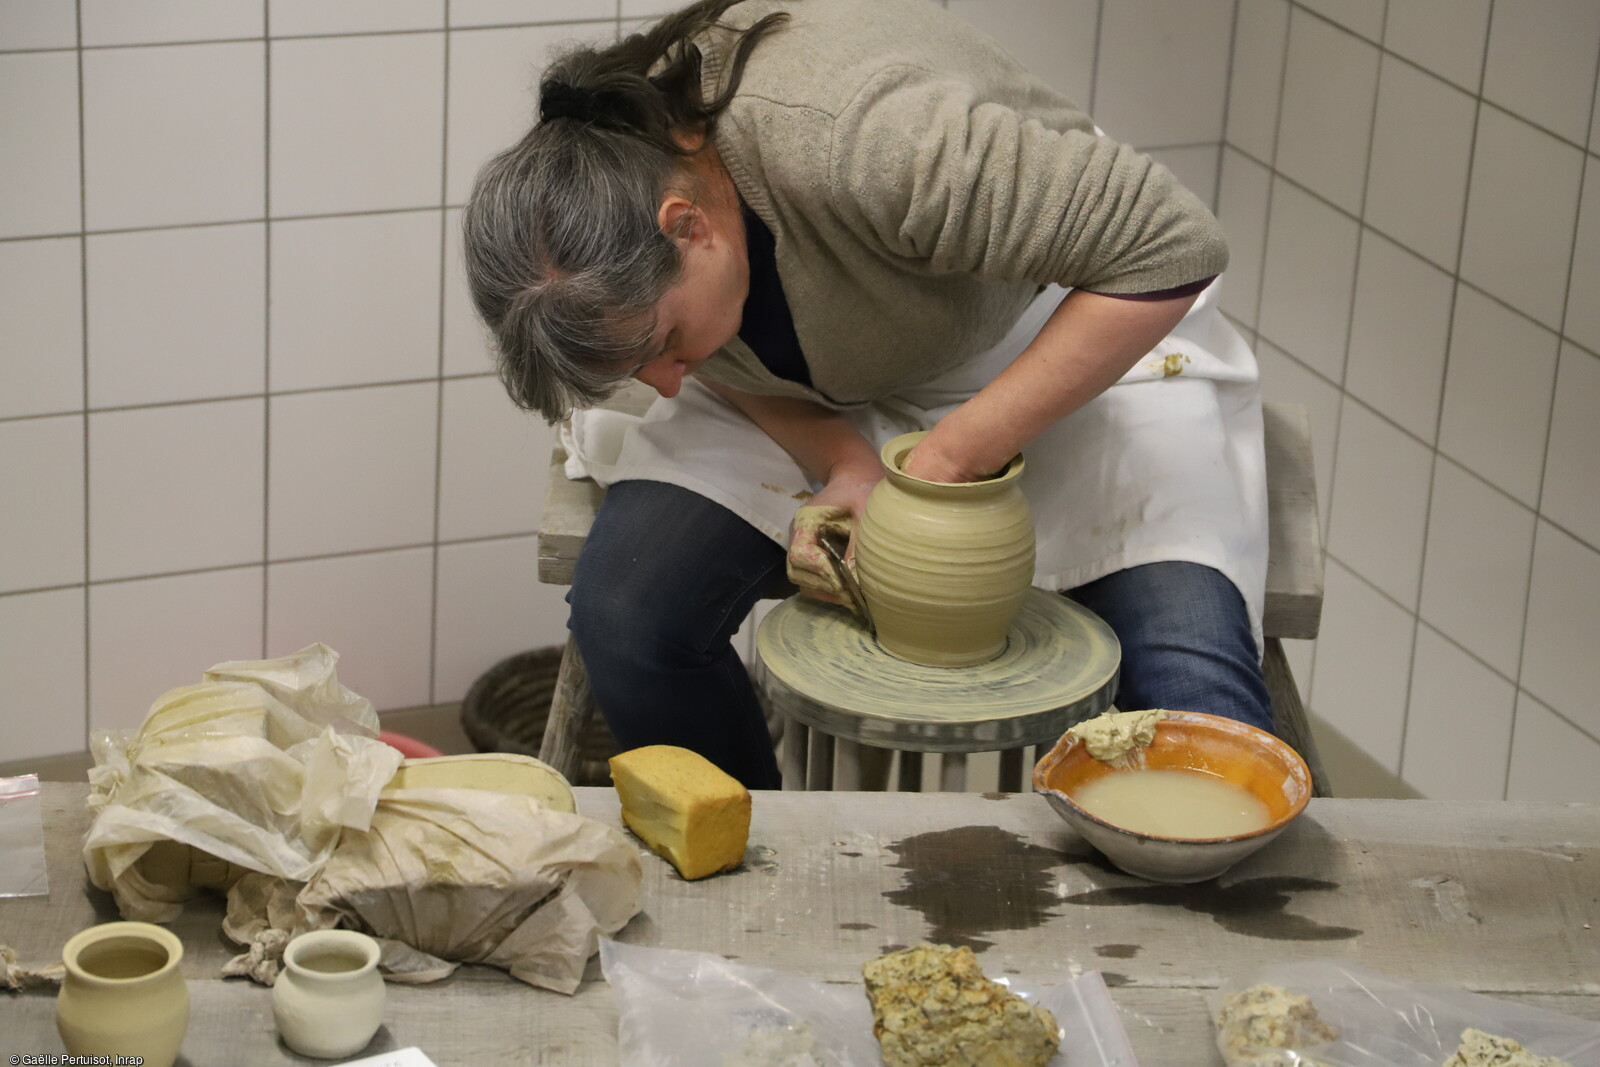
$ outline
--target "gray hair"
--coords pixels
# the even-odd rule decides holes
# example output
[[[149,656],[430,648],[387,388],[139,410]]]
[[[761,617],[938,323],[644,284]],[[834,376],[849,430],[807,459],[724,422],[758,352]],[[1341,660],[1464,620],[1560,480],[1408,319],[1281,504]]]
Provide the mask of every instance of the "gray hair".
[[[517,404],[555,423],[576,407],[591,406],[609,397],[642,362],[654,325],[654,307],[682,269],[677,245],[657,224],[659,200],[677,169],[677,161],[632,136],[568,122],[538,125],[515,146],[495,157],[482,169],[462,220],[467,274],[475,306],[496,337],[501,379]]]
[[[463,235],[467,277],[475,307],[495,336],[501,378],[515,403],[556,423],[577,406],[592,406],[609,397],[647,358],[657,302],[681,274],[682,260],[674,235],[661,231],[657,216],[663,195],[677,182],[693,198],[699,187],[684,162],[694,152],[677,139],[680,133],[711,135],[717,117],[733,98],[749,54],[761,37],[788,18],[771,13],[737,34],[724,88],[713,100],[701,100],[699,49],[689,38],[723,26],[716,19],[739,0],[702,0],[607,48],[581,47],[550,65],[540,84],[540,120],[512,147],[493,158],[480,172],[463,216]]]

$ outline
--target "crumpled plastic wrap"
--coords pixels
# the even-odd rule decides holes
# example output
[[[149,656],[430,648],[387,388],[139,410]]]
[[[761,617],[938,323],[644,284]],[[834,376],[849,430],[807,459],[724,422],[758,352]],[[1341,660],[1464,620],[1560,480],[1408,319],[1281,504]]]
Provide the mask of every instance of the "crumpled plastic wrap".
[[[586,817],[550,810],[531,797],[471,789],[400,789],[382,794],[367,833],[347,835],[321,870],[304,887],[251,875],[232,889],[224,932],[250,949],[231,963],[227,971],[273,982],[286,938],[304,931],[344,925],[377,936],[384,949],[382,967],[393,981],[424,982],[446,977],[460,961],[499,966],[525,982],[565,993],[575,991],[602,935],[614,934],[638,912],[642,874],[637,848],[616,830]]]
[[[1229,1067],[1438,1067],[1452,1056],[1469,1027],[1515,1040],[1537,1055],[1556,1057],[1574,1067],[1600,1067],[1600,1023],[1444,985],[1402,980],[1344,960],[1304,960],[1262,965],[1228,979],[1206,998],[1216,1026],[1216,1045]],[[1245,1027],[1229,1017],[1228,1004],[1233,995],[1263,984],[1274,987],[1296,998],[1306,998],[1327,1030],[1312,1026],[1314,1041],[1280,1027]],[[1267,1045],[1250,1043],[1245,1036],[1275,1029],[1290,1039]]]
[[[84,859],[92,884],[112,892],[125,919],[166,923],[178,917],[185,901],[208,889],[229,894],[224,932],[247,948],[223,972],[273,983],[288,939],[301,932],[338,926],[359,928],[384,942],[383,968],[396,980],[427,981],[447,976],[461,960],[501,966],[523,981],[570,994],[602,937],[618,930],[638,911],[642,874],[636,848],[618,831],[585,817],[549,809],[532,796],[470,788],[385,789],[402,761],[398,751],[377,740],[378,718],[370,703],[336,682],[337,653],[319,643],[283,659],[218,664],[196,685],[172,690],[157,700],[139,730],[104,734],[96,739]]]
[[[93,820],[83,848],[90,882],[113,893],[124,919],[168,923],[179,915],[183,903],[205,888],[222,888],[248,870],[293,880],[308,880],[327,860],[344,829],[366,830],[380,791],[400,764],[400,753],[376,739],[379,721],[371,703],[341,686],[335,677],[336,652],[318,643],[280,660],[222,663],[206,672],[204,682],[171,690],[157,699],[138,731],[103,732],[94,738],[89,807]]]

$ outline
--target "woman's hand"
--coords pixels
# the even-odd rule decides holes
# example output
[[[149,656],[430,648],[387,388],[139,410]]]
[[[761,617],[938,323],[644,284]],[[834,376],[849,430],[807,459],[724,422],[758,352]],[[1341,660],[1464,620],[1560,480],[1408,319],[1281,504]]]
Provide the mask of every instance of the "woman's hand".
[[[804,594],[818,600],[852,607],[848,594],[841,587],[830,558],[821,545],[822,536],[834,536],[848,540],[845,562],[853,567],[856,531],[871,489],[885,476],[882,466],[874,460],[846,463],[835,467],[823,489],[798,510],[791,526],[787,568],[789,577]]]
[[[956,483],[980,481],[998,472],[999,468],[992,470],[977,470],[944,453],[938,446],[937,442],[930,446],[930,438],[924,438],[903,461],[901,468],[905,474],[927,481],[945,483]]]

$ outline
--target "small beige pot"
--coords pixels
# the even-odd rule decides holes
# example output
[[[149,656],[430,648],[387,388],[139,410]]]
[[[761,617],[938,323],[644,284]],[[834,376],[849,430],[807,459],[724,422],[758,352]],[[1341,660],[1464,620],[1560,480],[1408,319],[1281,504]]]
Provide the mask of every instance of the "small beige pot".
[[[386,994],[383,978],[377,969],[380,950],[376,941],[366,935],[350,930],[324,930],[303,934],[290,941],[284,952],[283,967],[273,987],[274,1018],[281,1037],[292,1050],[308,1057],[333,1059],[353,1055],[367,1046],[382,1023]]]
[[[857,534],[855,557],[857,574],[881,646],[896,656],[920,664],[945,667],[969,666],[991,660],[1001,653],[1033,577],[1036,539],[1028,504],[1018,484],[1024,464],[1017,455],[994,477],[973,483],[936,483],[905,475],[901,466],[926,431],[896,437],[885,444],[880,454],[888,475],[870,493]]]
[[[57,1027],[68,1054],[76,1056],[142,1058],[145,1067],[170,1067],[178,1055],[189,1021],[189,994],[179,968],[183,954],[182,944],[172,932],[158,925],[136,922],[113,922],[88,928],[69,939],[62,953],[66,972],[57,1000]]]

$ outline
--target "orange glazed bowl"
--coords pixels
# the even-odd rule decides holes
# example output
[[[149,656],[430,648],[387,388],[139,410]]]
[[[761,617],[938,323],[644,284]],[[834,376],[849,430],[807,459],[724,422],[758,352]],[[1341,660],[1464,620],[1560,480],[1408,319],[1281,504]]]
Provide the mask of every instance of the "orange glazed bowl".
[[[1211,879],[1273,840],[1304,810],[1311,795],[1310,773],[1303,759],[1289,745],[1263,730],[1237,721],[1198,712],[1169,711],[1156,728],[1153,742],[1126,768],[1092,758],[1080,739],[1065,733],[1034,769],[1032,785],[1067,823],[1122,871],[1153,882],[1188,883]],[[1129,830],[1092,815],[1072,799],[1077,790],[1095,779],[1137,768],[1191,770],[1213,775],[1248,791],[1266,805],[1270,821],[1266,828],[1234,836],[1207,838],[1167,837]]]

